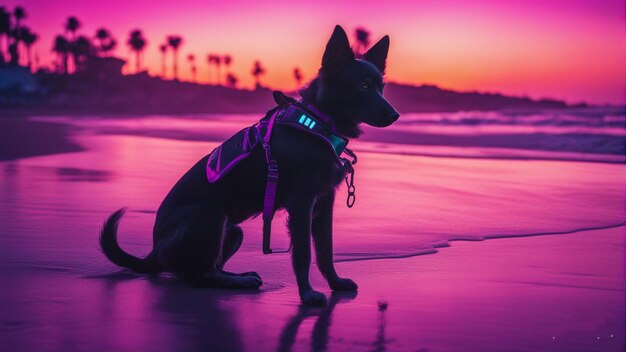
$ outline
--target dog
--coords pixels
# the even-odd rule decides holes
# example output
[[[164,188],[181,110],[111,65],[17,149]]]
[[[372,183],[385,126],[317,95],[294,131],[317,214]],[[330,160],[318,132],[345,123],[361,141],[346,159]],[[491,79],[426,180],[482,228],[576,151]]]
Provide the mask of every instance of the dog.
[[[206,167],[209,155],[205,156],[186,172],[166,196],[157,212],[153,232],[153,250],[143,259],[130,255],[121,249],[117,241],[117,225],[125,210],[121,209],[112,214],[105,222],[100,234],[100,245],[106,257],[115,264],[138,273],[151,274],[170,272],[198,287],[227,288],[257,288],[263,284],[257,272],[233,273],[224,270],[224,265],[242,245],[243,233],[238,224],[262,212],[268,170],[266,155],[261,146],[256,146],[248,157],[237,165],[217,183],[207,182]],[[280,168],[280,178],[277,185],[275,209],[284,209],[289,213],[288,226],[292,247],[292,262],[302,303],[308,305],[325,305],[327,301],[325,295],[313,289],[309,281],[312,236],[319,269],[333,291],[356,291],[358,286],[353,280],[339,276],[334,268],[332,239],[333,207],[336,189],[346,176],[346,170],[336,164],[336,156],[319,138],[287,126],[275,125],[270,144],[273,156]],[[352,51],[346,33],[340,26],[336,26],[326,46],[318,74],[300,93],[302,100],[330,117],[338,133],[345,138],[357,138],[362,132],[358,126],[362,123],[377,127],[387,127],[399,118],[399,114],[383,96],[383,78],[389,46],[389,37],[385,36],[358,59]]]

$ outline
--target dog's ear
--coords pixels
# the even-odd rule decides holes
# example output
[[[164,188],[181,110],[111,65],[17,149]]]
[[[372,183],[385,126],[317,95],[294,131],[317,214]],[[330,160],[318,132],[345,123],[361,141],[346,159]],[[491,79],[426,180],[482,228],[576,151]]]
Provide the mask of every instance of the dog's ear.
[[[350,47],[348,38],[346,33],[341,26],[337,25],[334,30],[327,44],[323,57],[321,71],[325,73],[330,73],[335,72],[354,60],[354,53]]]
[[[385,73],[386,60],[388,53],[390,41],[388,35],[386,35],[366,52],[363,57],[367,61],[375,65],[379,69],[381,73]]]

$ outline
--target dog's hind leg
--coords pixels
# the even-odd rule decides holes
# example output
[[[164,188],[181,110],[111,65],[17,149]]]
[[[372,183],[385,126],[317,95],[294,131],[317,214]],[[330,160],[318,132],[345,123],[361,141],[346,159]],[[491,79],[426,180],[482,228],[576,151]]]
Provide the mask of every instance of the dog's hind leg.
[[[226,227],[220,260],[218,264],[218,268],[223,274],[231,276],[252,276],[262,279],[258,273],[254,272],[234,273],[223,270],[226,263],[239,249],[243,241],[243,231],[238,225],[228,224]]]
[[[226,275],[221,272],[219,266],[224,238],[224,230],[227,219],[224,213],[216,207],[205,203],[183,206],[177,214],[180,220],[178,225],[174,227],[168,235],[159,242],[157,249],[159,259],[169,271],[182,276],[196,286],[201,287],[230,288],[257,288],[262,284],[260,279],[251,276],[247,277],[235,277]]]

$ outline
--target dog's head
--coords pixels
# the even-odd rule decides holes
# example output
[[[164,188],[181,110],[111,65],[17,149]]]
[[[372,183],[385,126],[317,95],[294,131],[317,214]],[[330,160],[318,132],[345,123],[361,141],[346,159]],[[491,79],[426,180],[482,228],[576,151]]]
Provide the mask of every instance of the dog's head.
[[[350,46],[346,33],[340,26],[336,26],[326,47],[318,77],[313,80],[301,93],[304,98],[330,113],[337,119],[337,123],[347,131],[347,137],[355,137],[359,135],[358,124],[362,122],[375,127],[385,127],[390,125],[398,119],[399,114],[383,96],[383,78],[389,46],[389,37],[385,36],[367,51],[360,60],[356,58]]]

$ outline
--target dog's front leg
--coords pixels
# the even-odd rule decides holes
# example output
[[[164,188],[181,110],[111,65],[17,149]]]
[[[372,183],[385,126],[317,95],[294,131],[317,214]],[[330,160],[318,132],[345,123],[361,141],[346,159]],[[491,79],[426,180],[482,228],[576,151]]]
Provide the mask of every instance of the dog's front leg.
[[[310,241],[312,209],[313,207],[313,198],[305,201],[301,200],[295,201],[292,205],[288,207],[289,219],[288,223],[291,239],[293,245],[292,256],[292,262],[297,281],[300,297],[304,304],[313,305],[326,305],[326,299],[325,295],[314,290],[311,286],[309,280],[309,273],[311,257]]]
[[[314,208],[314,216],[312,226],[312,231],[315,247],[317,262],[320,271],[329,283],[330,288],[334,291],[353,291],[358,288],[355,282],[350,279],[339,277],[334,267],[333,258],[332,228],[334,201],[334,191],[318,199]]]

